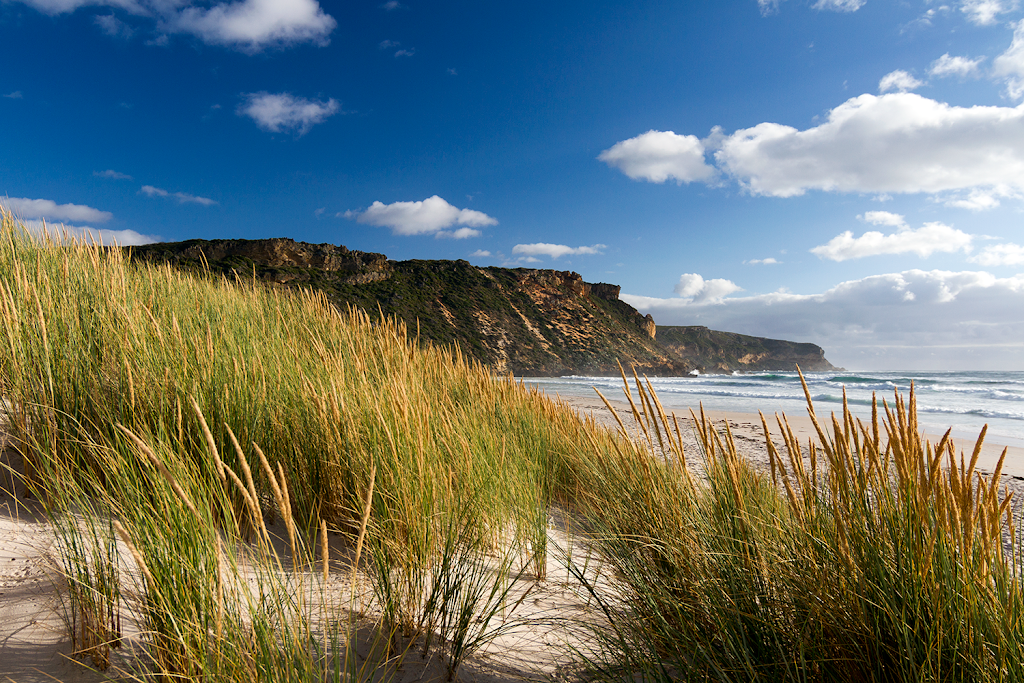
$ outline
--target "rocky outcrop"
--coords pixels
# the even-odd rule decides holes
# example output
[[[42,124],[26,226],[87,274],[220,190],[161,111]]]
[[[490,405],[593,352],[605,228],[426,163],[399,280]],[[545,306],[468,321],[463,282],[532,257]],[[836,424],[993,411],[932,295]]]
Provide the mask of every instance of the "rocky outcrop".
[[[804,370],[831,368],[819,347],[712,331],[702,327],[658,327],[650,315],[645,316],[619,299],[620,287],[610,283],[586,283],[578,273],[567,271],[475,267],[467,261],[425,260],[391,261],[382,254],[355,251],[329,244],[309,244],[288,239],[195,241],[132,247],[129,252],[134,259],[171,263],[181,268],[230,276],[256,277],[272,286],[304,286],[321,290],[338,306],[356,305],[371,314],[400,317],[422,343],[456,344],[464,354],[490,366],[494,371],[519,375],[618,374],[618,362],[649,375],[686,375],[695,369],[704,372],[731,372],[735,370],[792,369],[797,361]]]

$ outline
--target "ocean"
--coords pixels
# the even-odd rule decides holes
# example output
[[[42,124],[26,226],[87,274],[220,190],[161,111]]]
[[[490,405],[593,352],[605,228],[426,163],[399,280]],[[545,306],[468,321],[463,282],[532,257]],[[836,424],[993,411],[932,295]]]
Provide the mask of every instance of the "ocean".
[[[912,382],[916,392],[919,422],[926,431],[940,433],[951,427],[956,437],[976,438],[984,423],[989,425],[986,441],[1024,448],[1024,372],[945,372],[939,373],[845,372],[805,374],[818,416],[841,411],[843,386],[846,390],[851,410],[862,419],[869,418],[872,394],[876,394],[880,408],[882,399],[892,405],[894,390],[898,389],[907,397]],[[726,375],[702,375],[694,377],[659,377],[649,379],[666,410],[682,413],[703,403],[705,409],[754,413],[759,410],[769,417],[776,412],[806,416],[806,405],[799,377],[795,372],[761,372]],[[545,378],[523,378],[524,382],[552,395],[595,397],[594,386],[610,399],[623,399],[622,378],[568,376]]]

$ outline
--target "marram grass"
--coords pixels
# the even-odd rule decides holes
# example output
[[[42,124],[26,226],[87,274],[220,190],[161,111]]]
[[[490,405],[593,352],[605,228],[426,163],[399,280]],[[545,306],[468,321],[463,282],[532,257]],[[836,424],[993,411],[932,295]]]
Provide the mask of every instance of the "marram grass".
[[[11,407],[12,437],[26,459],[25,481],[52,514],[66,587],[65,611],[75,647],[97,667],[106,666],[128,620],[143,629],[143,647],[129,673],[142,680],[383,680],[423,653],[440,656],[451,679],[467,656],[503,630],[523,582],[545,580],[550,506],[558,504],[593,555],[565,552],[568,569],[597,611],[591,645],[564,658],[582,660],[581,675],[614,680],[767,681],[1024,681],[1020,554],[1007,495],[976,471],[976,454],[956,454],[948,438],[930,445],[919,436],[913,397],[884,407],[865,425],[848,414],[816,421],[819,445],[798,444],[783,417],[765,430],[772,468],[759,472],[739,455],[730,433],[692,415],[701,453],[684,453],[679,420],[663,410],[649,384],[634,375],[633,421],[615,434],[447,349],[417,346],[400,324],[334,309],[320,294],[274,290],[241,278],[233,282],[130,263],[118,249],[33,239],[7,214],[0,230],[0,392]],[[356,642],[359,612],[379,615],[369,644]],[[328,534],[348,539],[347,553],[332,558]],[[370,605],[357,597],[364,580],[374,595]]]

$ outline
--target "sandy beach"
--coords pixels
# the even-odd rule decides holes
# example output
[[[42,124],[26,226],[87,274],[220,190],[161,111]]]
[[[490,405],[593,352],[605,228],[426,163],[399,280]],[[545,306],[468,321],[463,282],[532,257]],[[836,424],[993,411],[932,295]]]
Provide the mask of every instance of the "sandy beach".
[[[767,468],[769,464],[762,423],[759,414],[727,411],[705,411],[707,416],[719,427],[728,424],[739,450],[753,463]],[[986,437],[976,469],[984,474],[992,474],[1005,447],[1007,452],[1002,471],[1004,483],[1015,481],[1024,482],[1024,448],[1007,445]],[[601,424],[616,430],[619,425],[598,396],[592,398],[562,397],[562,401],[572,406],[581,414],[590,415]],[[795,414],[785,414],[789,425],[802,444],[813,438],[816,444],[820,439],[806,410]],[[697,442],[694,436],[689,412],[674,411],[680,422],[685,449],[695,454],[699,452]],[[628,429],[635,429],[631,406],[627,401],[606,397]],[[957,453],[965,452],[965,458],[969,461],[977,440],[953,437]],[[774,414],[765,414],[776,447],[782,445],[781,432]],[[829,413],[818,413],[819,424],[827,428],[831,427]],[[926,437],[933,445],[938,443],[943,434],[925,432]]]

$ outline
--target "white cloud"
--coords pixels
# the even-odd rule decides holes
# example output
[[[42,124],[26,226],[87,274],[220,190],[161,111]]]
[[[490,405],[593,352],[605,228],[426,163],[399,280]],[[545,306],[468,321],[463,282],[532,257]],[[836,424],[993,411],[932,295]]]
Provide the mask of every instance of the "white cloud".
[[[415,55],[415,48],[409,48],[407,49],[403,49],[397,50],[394,54],[394,58],[406,57],[410,57]]]
[[[388,205],[376,200],[366,211],[348,211],[337,215],[365,224],[390,228],[395,235],[410,235],[433,234],[439,236],[459,239],[480,235],[479,231],[471,229],[499,224],[497,220],[480,211],[454,207],[441,197],[436,195],[421,201],[394,202]],[[449,233],[440,232],[453,226],[464,226]]]
[[[974,59],[961,56],[951,56],[947,52],[930,64],[929,74],[936,77],[940,77],[957,76],[962,78],[970,76],[977,76],[980,64],[985,60],[984,56]]]
[[[1024,246],[1011,243],[1002,244],[985,247],[980,253],[968,259],[970,261],[985,266],[1002,266],[1006,265],[1013,266],[1024,265]]]
[[[831,111],[824,123],[804,131],[771,122],[738,131],[725,138],[715,156],[720,167],[753,193],[783,197],[798,196],[811,189],[844,192],[883,193],[930,193],[1002,185],[1024,190],[1024,109],[992,106],[956,107],[909,93],[877,96],[866,94],[851,99]]]
[[[818,0],[812,7],[819,10],[830,10],[840,12],[855,12],[865,4],[866,0]]]
[[[742,290],[737,284],[725,279],[715,279],[705,280],[701,275],[694,273],[683,273],[673,290],[688,304],[719,303],[728,295]]]
[[[256,51],[270,45],[283,45],[308,42],[323,46],[329,43],[328,35],[336,28],[336,21],[324,12],[316,0],[242,0],[238,2],[216,4],[211,7],[188,7],[182,10],[168,22],[175,31],[196,35],[209,44],[219,44],[238,47],[248,51]]]
[[[463,227],[452,231],[442,231],[435,233],[435,238],[465,239],[479,236],[483,233],[475,228]]]
[[[118,180],[133,180],[132,176],[109,169],[101,172],[93,172],[93,176],[97,177]]]
[[[405,9],[406,6],[396,0],[389,0],[383,4],[379,7],[389,12],[394,11],[400,9]]]
[[[767,122],[726,135],[716,128],[703,143],[694,137],[652,131],[615,145],[598,157],[632,177],[660,183],[670,177],[715,182],[715,169],[703,165],[703,148],[713,148],[717,167],[753,194],[787,197],[802,195],[809,190],[866,193],[878,195],[901,193],[942,193],[977,189],[1012,194],[1024,191],[1024,105],[1016,107],[982,106],[956,107],[911,93],[894,93],[878,96],[867,94],[854,97],[830,111],[825,122],[802,131],[790,126]],[[614,162],[605,157],[615,151]]]
[[[336,21],[324,12],[316,0],[243,0],[193,6],[189,0],[21,0],[29,6],[51,16],[72,12],[81,7],[108,7],[120,9],[132,15],[153,19],[165,43],[167,33],[181,33],[193,35],[207,43],[233,47],[248,52],[256,52],[270,46],[282,46],[307,42],[323,46],[329,43],[329,36],[336,26]],[[108,18],[97,17],[96,22],[111,35],[120,35],[134,30],[110,14]]]
[[[99,210],[85,205],[69,204],[58,204],[51,200],[22,198],[0,197],[0,205],[13,213],[18,217],[24,219],[41,219],[63,221],[77,221],[104,222],[108,221],[113,217],[112,213]]]
[[[258,92],[243,95],[245,101],[237,108],[236,113],[241,116],[247,116],[253,119],[259,128],[271,132],[294,131],[301,137],[315,125],[321,123],[341,109],[337,100],[317,101],[293,96],[288,93],[278,93]]]
[[[902,70],[897,70],[887,74],[880,79],[878,88],[880,93],[884,94],[891,91],[906,92],[918,88],[925,84],[907,72]]]
[[[885,211],[869,211],[857,216],[858,219],[875,225],[883,225],[892,227],[903,228],[907,226],[903,215]]]
[[[1015,24],[1014,36],[1008,49],[994,60],[992,72],[995,77],[1003,78],[1006,82],[1007,94],[1013,99],[1021,99],[1024,95],[1024,19]]]
[[[743,263],[745,264],[758,265],[771,265],[778,264],[782,263],[773,257],[770,257],[762,259],[757,259],[745,260]]]
[[[999,198],[1020,198],[1021,193],[1001,185],[991,188],[981,189],[977,188],[972,189],[965,197],[962,193],[945,198],[943,202],[945,206],[968,209],[974,211],[983,211],[992,209],[1000,206]]]
[[[470,258],[484,258],[491,257],[492,253],[487,250],[479,249],[470,254]]]
[[[989,273],[909,270],[844,282],[820,294],[796,294],[785,292],[726,298],[714,304],[675,298],[662,299],[625,294],[620,297],[644,313],[651,313],[659,325],[705,325],[711,328],[774,338],[813,342],[821,345],[832,363],[860,369],[941,370],[1018,368],[1024,357],[1024,275],[998,279]]]
[[[89,226],[79,226],[62,224],[56,225],[46,223],[40,220],[26,220],[21,222],[30,233],[38,237],[47,236],[51,239],[62,241],[76,240],[88,243],[100,243],[104,245],[134,246],[154,243],[160,241],[158,237],[141,234],[133,230],[119,230],[99,229]]]
[[[671,178],[679,183],[711,180],[716,173],[714,168],[706,164],[704,159],[705,145],[694,135],[678,135],[671,131],[659,131],[651,130],[641,135],[619,142],[601,153],[597,158],[633,179],[640,179],[661,183]]]
[[[757,0],[760,11],[763,17],[773,14],[778,11],[781,0]]]
[[[3,95],[4,98],[13,99],[23,99],[23,93],[19,90]]]
[[[564,245],[545,243],[535,243],[531,244],[518,244],[513,247],[512,253],[524,255],[528,257],[533,257],[543,255],[547,255],[553,259],[557,259],[566,255],[594,255],[601,254],[606,245],[602,244],[597,244],[590,246],[582,246],[574,248]]]
[[[951,253],[962,250],[969,253],[973,236],[938,222],[930,222],[914,231],[901,222],[896,233],[886,234],[876,231],[869,231],[855,238],[850,230],[835,237],[826,244],[812,248],[810,252],[824,259],[835,261],[842,261],[880,255],[893,255],[913,253],[924,259],[936,252]]]
[[[112,14],[107,15],[99,15],[94,17],[94,21],[107,36],[114,37],[119,37],[127,40],[135,33],[135,29]]]
[[[140,192],[149,197],[175,198],[179,203],[193,203],[205,206],[211,206],[219,204],[216,201],[205,197],[197,196],[181,192],[176,192],[172,193],[164,189],[148,185],[143,185]]]
[[[1018,5],[1017,0],[963,0],[960,4],[960,8],[971,23],[982,26],[996,23],[998,16],[1015,10]]]

